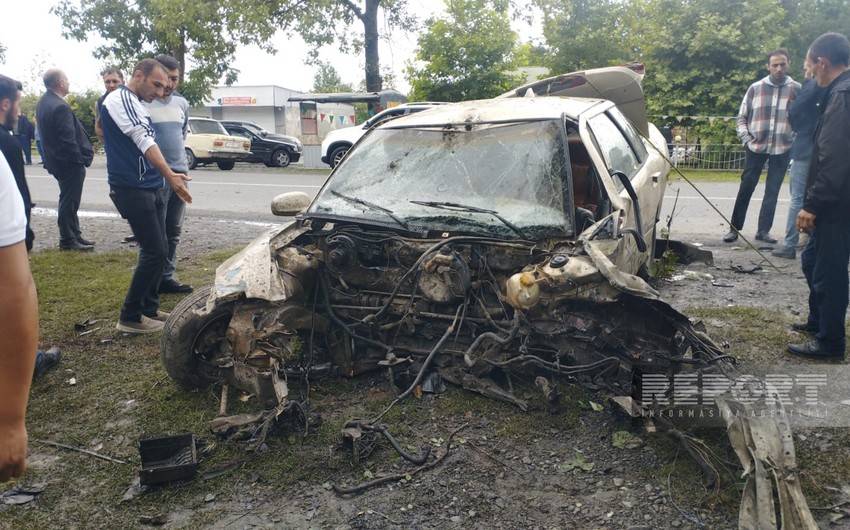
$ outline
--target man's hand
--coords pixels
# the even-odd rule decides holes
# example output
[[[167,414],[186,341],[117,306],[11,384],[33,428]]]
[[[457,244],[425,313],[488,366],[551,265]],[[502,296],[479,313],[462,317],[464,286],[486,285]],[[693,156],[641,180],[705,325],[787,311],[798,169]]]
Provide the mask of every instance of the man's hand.
[[[7,425],[3,422],[0,422],[0,484],[12,478],[20,476],[24,474],[27,451],[27,444],[28,436],[22,417],[20,421],[16,421],[11,425]]]
[[[816,215],[805,210],[806,209],[801,209],[797,216],[796,223],[799,233],[805,233],[810,234],[814,228],[814,224],[816,217]]]
[[[190,176],[181,173],[169,172],[171,173],[165,176],[174,193],[182,200],[187,203],[192,203],[192,197],[184,183],[192,180]]]

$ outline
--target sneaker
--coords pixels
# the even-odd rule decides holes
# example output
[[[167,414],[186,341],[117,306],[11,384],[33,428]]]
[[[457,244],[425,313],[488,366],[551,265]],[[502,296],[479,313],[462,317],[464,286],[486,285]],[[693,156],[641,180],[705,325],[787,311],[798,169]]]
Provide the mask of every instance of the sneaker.
[[[158,310],[155,315],[146,315],[149,319],[165,322],[170,315],[170,313]]]
[[[61,351],[59,347],[53,347],[45,351],[38,350],[33,376],[33,380],[40,377],[45,373],[59,364],[61,357]]]
[[[755,238],[756,240],[768,243],[769,244],[775,244],[779,241],[774,238],[766,231],[761,231],[756,233]]]
[[[142,314],[140,322],[126,321],[120,319],[116,326],[117,330],[127,333],[140,334],[150,333],[159,331],[165,326],[163,321],[153,319],[143,315]]]
[[[738,235],[738,231],[733,228],[724,236],[723,241],[727,243],[731,243],[737,240],[739,236]]]
[[[180,283],[172,278],[161,281],[157,292],[161,294],[166,293],[174,293],[187,294],[192,292],[193,288],[189,285]]]
[[[772,256],[785,259],[796,259],[796,251],[794,247],[784,247],[775,249],[771,252]]]

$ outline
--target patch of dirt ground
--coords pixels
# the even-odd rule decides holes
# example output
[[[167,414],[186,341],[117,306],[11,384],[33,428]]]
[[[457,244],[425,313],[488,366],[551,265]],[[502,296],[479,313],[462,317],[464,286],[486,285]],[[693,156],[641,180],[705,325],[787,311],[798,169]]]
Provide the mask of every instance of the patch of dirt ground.
[[[404,442],[415,448],[430,442],[441,452],[448,444],[449,433],[465,425],[455,436],[449,456],[437,466],[401,481],[390,482],[354,496],[337,496],[322,480],[288,483],[286,475],[274,482],[234,472],[231,494],[169,514],[166,527],[183,527],[191,511],[206,510],[216,514],[210,528],[530,528],[591,529],[736,528],[737,501],[717,507],[718,495],[702,487],[698,467],[688,464],[684,475],[676,468],[686,457],[663,435],[648,435],[599,395],[578,390],[574,400],[604,404],[604,411],[583,408],[574,415],[549,415],[542,399],[533,400],[529,420],[518,423],[522,428],[505,429],[506,415],[524,414],[505,405],[479,407],[474,404],[454,412],[438,412],[440,396],[425,396],[418,404],[425,418],[405,424]],[[670,279],[657,282],[662,296],[686,315],[691,308],[746,306],[769,308],[786,314],[790,323],[804,317],[807,289],[799,269],[799,261],[777,260],[775,269],[752,249],[720,242],[720,234],[689,239],[714,254],[713,264],[697,263],[676,266]],[[243,245],[265,230],[267,225],[194,213],[187,219],[179,254],[185,257]],[[121,218],[83,219],[84,235],[97,241],[97,252],[128,249],[121,239],[130,232]],[[347,390],[322,412],[329,417],[353,418],[363,414],[360,404],[373,382],[362,379],[348,383]],[[56,246],[55,218],[36,214],[37,249]],[[328,475],[328,481],[351,486],[369,479],[344,464]],[[613,444],[613,432],[629,431],[643,440],[636,448],[619,448]],[[413,467],[396,459],[374,473],[411,473]],[[305,463],[343,458],[334,452],[304,456]],[[725,339],[710,331],[719,344]],[[392,452],[383,442],[381,452]],[[275,458],[268,453],[257,458]]]

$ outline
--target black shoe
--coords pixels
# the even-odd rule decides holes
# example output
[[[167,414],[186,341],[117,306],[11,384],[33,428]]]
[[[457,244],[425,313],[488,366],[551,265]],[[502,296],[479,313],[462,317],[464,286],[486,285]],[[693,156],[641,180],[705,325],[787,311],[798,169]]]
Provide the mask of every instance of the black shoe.
[[[88,251],[91,251],[95,248],[91,245],[85,245],[77,241],[73,241],[72,243],[60,244],[59,248],[62,250]]]
[[[187,294],[192,292],[193,288],[189,285],[180,283],[173,279],[170,279],[161,281],[157,292],[161,294],[166,293],[174,293]]]
[[[129,236],[125,237],[122,242],[125,243],[130,243],[138,241],[134,234]]]
[[[769,244],[776,244],[778,241],[771,236],[768,231],[761,231],[756,233],[755,238],[757,240],[765,242]]]
[[[798,344],[789,344],[787,348],[790,353],[801,356],[818,359],[844,359],[845,355],[844,351],[832,350],[828,350],[821,347],[817,340],[813,340],[809,342]]]
[[[813,334],[817,332],[817,327],[811,325],[807,322],[803,323],[792,323],[791,328],[792,330],[797,332]]]
[[[794,247],[788,248],[784,247],[782,248],[778,248],[772,251],[771,254],[772,256],[785,259],[792,259],[790,260],[796,259],[796,251]]]
[[[85,239],[81,236],[77,236],[77,241],[81,244],[87,246],[94,246],[96,242]]]
[[[37,379],[45,373],[57,365],[61,359],[61,350],[57,347],[53,347],[44,352],[39,351],[39,355],[37,357],[33,375],[33,379]]]
[[[737,240],[739,236],[737,230],[731,228],[730,232],[725,235],[723,239],[724,242],[729,243],[733,242]]]

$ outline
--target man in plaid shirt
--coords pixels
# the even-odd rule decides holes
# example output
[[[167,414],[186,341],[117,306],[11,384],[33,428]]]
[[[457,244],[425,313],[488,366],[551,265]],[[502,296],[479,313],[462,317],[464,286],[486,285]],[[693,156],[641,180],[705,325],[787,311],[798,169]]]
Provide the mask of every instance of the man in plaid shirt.
[[[773,223],[778,195],[789,163],[791,146],[794,136],[787,117],[788,105],[801,86],[787,75],[790,64],[787,49],[778,49],[768,53],[767,64],[768,76],[750,86],[742,102],[737,119],[737,132],[746,150],[745,166],[732,215],[730,231],[724,237],[725,242],[730,243],[738,239],[738,233],[743,227],[750,200],[766,163],[768,167],[764,197],[760,211],[755,239],[772,244],[778,243],[769,233]]]

